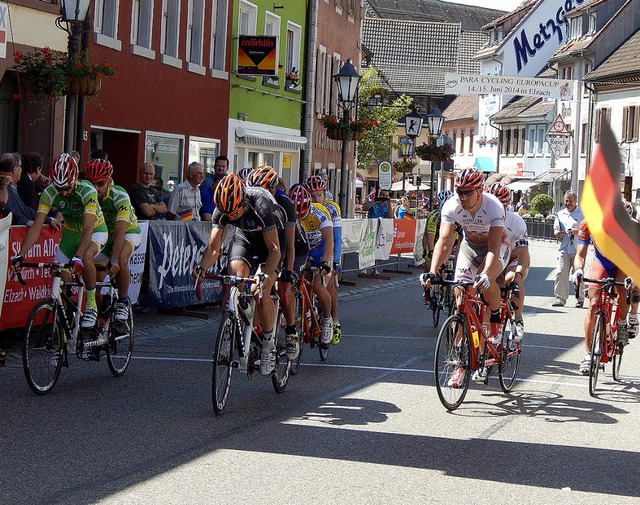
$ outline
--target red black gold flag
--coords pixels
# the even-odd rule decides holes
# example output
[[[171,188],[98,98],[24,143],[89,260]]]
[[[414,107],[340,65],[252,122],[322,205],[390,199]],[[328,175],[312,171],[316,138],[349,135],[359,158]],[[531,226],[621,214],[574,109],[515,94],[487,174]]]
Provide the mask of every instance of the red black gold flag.
[[[640,224],[632,219],[625,210],[621,196],[621,162],[618,145],[608,124],[601,129],[601,142],[596,145],[594,156],[586,177],[580,205],[595,243],[602,253],[606,257],[633,279],[636,284],[640,286]]]

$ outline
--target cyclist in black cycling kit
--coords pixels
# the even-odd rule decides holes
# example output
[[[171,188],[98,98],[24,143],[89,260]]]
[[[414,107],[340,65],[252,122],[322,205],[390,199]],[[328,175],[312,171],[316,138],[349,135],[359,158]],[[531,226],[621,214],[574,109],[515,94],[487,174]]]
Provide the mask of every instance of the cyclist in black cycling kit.
[[[275,367],[275,345],[273,337],[275,316],[273,301],[269,295],[277,277],[277,272],[282,263],[282,251],[286,249],[285,229],[286,217],[284,212],[269,192],[261,188],[246,187],[240,178],[234,174],[229,174],[220,182],[214,194],[215,210],[212,217],[213,227],[208,245],[204,252],[201,262],[194,275],[199,275],[214,264],[219,255],[225,228],[229,225],[236,226],[236,233],[230,254],[228,270],[230,274],[246,277],[259,268],[264,277],[262,285],[265,294],[260,303],[256,303],[256,311],[264,331],[262,335],[263,342],[260,360],[260,371],[264,376],[272,373]]]
[[[298,356],[299,348],[295,322],[295,303],[291,286],[297,282],[297,272],[304,261],[298,262],[297,269],[294,263],[297,255],[295,250],[296,226],[298,221],[293,202],[286,194],[276,189],[278,182],[278,176],[275,170],[270,166],[265,165],[251,171],[247,178],[247,186],[265,188],[272,196],[285,213],[286,219],[285,225],[286,249],[284,249],[283,270],[279,281],[286,283],[288,294],[287,300],[282,300],[281,308],[286,320],[285,334],[286,334],[287,355],[290,360],[295,360]]]

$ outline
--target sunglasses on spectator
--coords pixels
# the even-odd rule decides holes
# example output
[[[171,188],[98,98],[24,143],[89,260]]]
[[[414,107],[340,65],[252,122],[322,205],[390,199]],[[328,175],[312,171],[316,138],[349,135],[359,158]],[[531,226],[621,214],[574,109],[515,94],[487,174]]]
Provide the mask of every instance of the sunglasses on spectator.
[[[464,190],[456,189],[456,194],[457,192],[458,196],[468,196],[472,194],[478,190],[476,189]]]

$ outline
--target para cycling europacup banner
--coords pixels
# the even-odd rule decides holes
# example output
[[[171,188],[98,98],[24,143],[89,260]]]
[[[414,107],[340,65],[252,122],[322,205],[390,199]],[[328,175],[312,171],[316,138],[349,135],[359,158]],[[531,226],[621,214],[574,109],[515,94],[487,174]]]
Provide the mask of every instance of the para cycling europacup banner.
[[[149,257],[149,287],[147,295],[141,302],[145,305],[164,308],[180,307],[217,301],[221,299],[221,289],[218,282],[204,281],[202,285],[202,300],[197,300],[194,289],[195,284],[192,278],[192,271],[200,262],[202,255],[209,240],[212,227],[210,222],[151,221],[149,227],[148,253]]]

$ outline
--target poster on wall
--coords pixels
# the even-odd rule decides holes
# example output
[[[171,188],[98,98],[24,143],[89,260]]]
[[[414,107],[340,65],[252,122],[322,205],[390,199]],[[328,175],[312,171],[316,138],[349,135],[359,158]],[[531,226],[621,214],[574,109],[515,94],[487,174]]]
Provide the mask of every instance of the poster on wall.
[[[271,76],[276,76],[278,68],[277,63],[277,37],[273,36],[240,35],[238,39],[237,71],[237,75],[254,76],[252,75]]]

